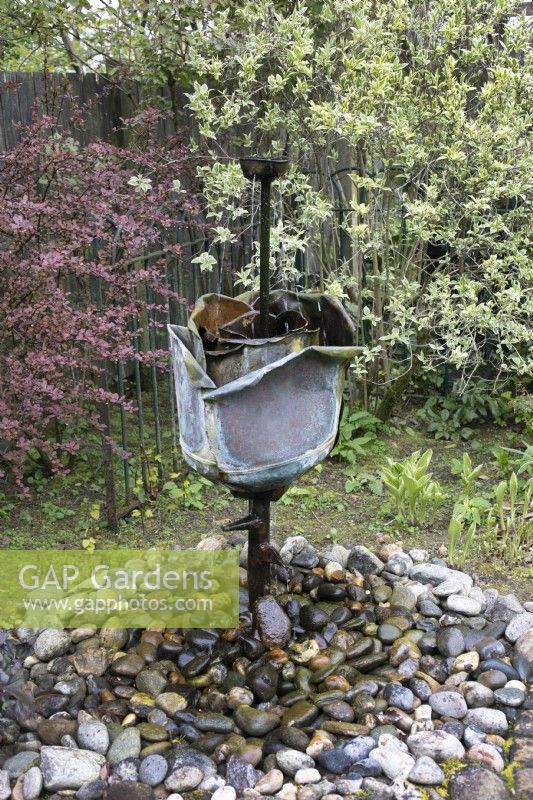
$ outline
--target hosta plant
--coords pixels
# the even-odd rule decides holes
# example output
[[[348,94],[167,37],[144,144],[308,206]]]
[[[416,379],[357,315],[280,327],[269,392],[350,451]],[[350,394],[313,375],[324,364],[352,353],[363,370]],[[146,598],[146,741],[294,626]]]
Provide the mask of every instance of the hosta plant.
[[[382,481],[391,496],[390,505],[399,523],[422,524],[432,520],[446,497],[438,481],[433,480],[432,474],[428,470],[432,457],[432,449],[422,454],[418,450],[402,461],[395,461],[387,457],[387,465],[381,472]]]

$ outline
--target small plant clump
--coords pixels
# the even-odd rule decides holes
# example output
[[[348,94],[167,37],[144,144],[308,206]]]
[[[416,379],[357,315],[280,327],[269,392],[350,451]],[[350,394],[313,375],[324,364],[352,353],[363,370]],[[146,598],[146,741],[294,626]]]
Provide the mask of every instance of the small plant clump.
[[[432,475],[428,470],[433,454],[430,448],[422,454],[418,450],[402,461],[395,461],[387,456],[387,466],[381,471],[381,477],[384,484],[391,496],[390,505],[398,523],[422,524],[433,520],[437,511],[445,499],[445,495],[438,481],[433,480]]]

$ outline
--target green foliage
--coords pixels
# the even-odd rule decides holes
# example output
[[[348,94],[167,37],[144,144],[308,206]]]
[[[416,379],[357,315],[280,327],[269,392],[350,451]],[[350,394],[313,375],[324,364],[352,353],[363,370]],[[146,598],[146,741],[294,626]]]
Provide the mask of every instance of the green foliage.
[[[336,492],[329,490],[325,490],[315,485],[300,485],[296,484],[291,486],[281,499],[280,503],[285,506],[298,505],[303,511],[308,512],[317,509],[330,508],[340,512],[345,511],[346,507]]]
[[[179,484],[171,480],[166,482],[163,486],[163,491],[167,498],[180,509],[192,509],[201,510],[205,508],[204,494],[207,487],[212,486],[212,482],[196,473],[189,473]]]
[[[41,506],[43,515],[46,521],[51,523],[60,521],[70,517],[75,516],[75,512],[71,509],[61,507],[50,501],[45,501]]]
[[[515,416],[516,421],[524,425],[526,434],[529,440],[533,438],[533,394],[524,394],[513,399],[512,406]]]
[[[472,386],[461,394],[452,394],[445,397],[434,395],[429,398],[419,413],[421,417],[427,421],[427,432],[431,434],[437,439],[457,441],[460,439],[467,440],[473,435],[473,430],[470,425],[489,420],[501,422],[510,414],[509,393],[496,394],[493,389],[480,382]]]
[[[445,496],[439,483],[432,479],[432,473],[427,472],[432,456],[432,451],[428,450],[421,455],[420,451],[416,451],[402,461],[397,461],[387,458],[387,466],[382,470],[381,475],[383,483],[391,495],[391,504],[398,522],[402,523],[422,524],[432,520],[436,512],[444,500]]]
[[[485,555],[497,553],[508,563],[515,563],[523,554],[533,532],[531,501],[533,494],[533,479],[529,479],[526,483],[521,483],[516,472],[512,472],[509,478],[500,482],[491,492],[489,497],[473,493],[476,479],[480,476],[482,464],[473,469],[470,457],[466,453],[461,461],[455,459],[452,465],[452,473],[460,475],[463,485],[463,491],[454,506],[448,529],[448,553],[450,562],[458,566],[463,566],[472,553],[475,545],[479,544]],[[506,450],[502,450],[498,455],[507,454]],[[503,465],[507,468],[509,462],[505,461]]]
[[[464,492],[468,495],[470,495],[477,480],[482,473],[483,463],[473,468],[471,458],[467,452],[465,452],[462,459],[452,459],[451,474],[459,476],[463,484]]]
[[[371,446],[377,441],[379,431],[383,428],[383,423],[369,412],[362,410],[351,411],[349,408],[345,407],[342,414],[340,423],[338,441],[331,455],[348,464],[352,467],[356,465],[358,459],[366,456]]]

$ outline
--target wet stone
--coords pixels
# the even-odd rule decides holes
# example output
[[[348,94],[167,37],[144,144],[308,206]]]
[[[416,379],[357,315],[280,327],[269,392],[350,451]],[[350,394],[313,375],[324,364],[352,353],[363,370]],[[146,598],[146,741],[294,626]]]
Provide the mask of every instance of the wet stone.
[[[247,683],[254,693],[257,698],[261,701],[267,701],[273,698],[276,693],[279,677],[278,670],[270,663],[266,663],[249,670],[247,676]]]
[[[295,725],[303,727],[311,724],[318,714],[318,708],[313,704],[307,701],[303,700],[297,702],[284,713],[281,719],[281,724],[285,726],[290,726]]]
[[[126,728],[115,738],[111,745],[107,754],[107,759],[111,765],[116,764],[125,759],[130,758],[138,758],[141,748],[141,737],[138,728]]]
[[[273,597],[269,596],[261,597],[257,602],[256,611],[258,625],[262,641],[265,647],[269,648],[278,647],[284,647],[289,641],[291,633],[291,625],[290,620],[281,607]]]
[[[237,726],[251,736],[262,736],[272,730],[279,725],[280,719],[278,715],[271,712],[258,710],[250,706],[242,705],[234,711],[234,719]]]
[[[314,760],[309,756],[307,754],[297,750],[287,748],[276,753],[276,762],[278,766],[286,776],[293,777],[299,769],[314,768],[315,764]]]
[[[361,545],[357,545],[350,550],[347,567],[352,572],[358,572],[365,576],[378,574],[383,570],[384,566],[383,562],[367,548]]]

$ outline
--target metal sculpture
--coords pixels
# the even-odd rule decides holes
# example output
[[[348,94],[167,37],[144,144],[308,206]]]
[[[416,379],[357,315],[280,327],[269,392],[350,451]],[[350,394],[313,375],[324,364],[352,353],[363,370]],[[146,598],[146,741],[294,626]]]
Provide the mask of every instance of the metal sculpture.
[[[270,216],[270,185],[288,167],[285,161],[256,158],[241,161],[245,176],[261,181],[260,291],[234,298],[211,294],[198,299],[187,327],[170,325],[169,332],[176,390],[181,446],[188,465],[213,481],[227,485],[235,496],[249,500],[249,515],[225,527],[227,531],[249,530],[248,583],[251,608],[266,591],[270,576],[270,503],[280,498],[292,482],[329,455],[337,435],[346,369],[355,352],[352,322],[338,300],[324,295],[280,291],[270,292],[269,278]]]

